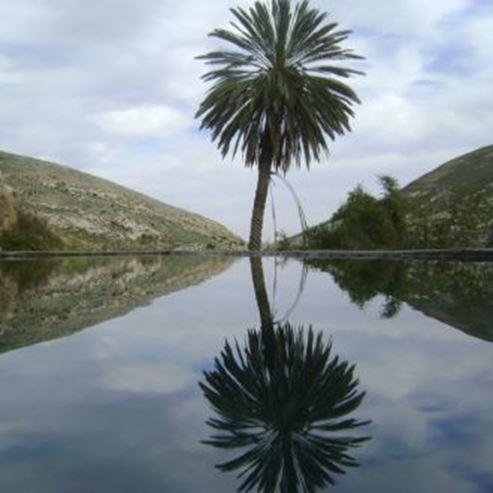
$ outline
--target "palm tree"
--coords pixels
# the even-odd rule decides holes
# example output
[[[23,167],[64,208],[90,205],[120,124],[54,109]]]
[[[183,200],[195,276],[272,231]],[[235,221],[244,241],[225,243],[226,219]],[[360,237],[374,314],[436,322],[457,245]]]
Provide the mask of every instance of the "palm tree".
[[[349,120],[353,115],[352,104],[360,101],[355,92],[340,80],[361,72],[332,63],[343,60],[362,58],[340,46],[351,32],[346,30],[337,30],[337,23],[328,21],[327,15],[310,6],[308,1],[304,0],[292,6],[289,0],[272,0],[268,3],[258,1],[247,10],[238,7],[231,10],[235,20],[229,29],[216,29],[209,35],[231,44],[231,49],[211,52],[199,57],[213,68],[202,79],[212,83],[195,116],[201,119],[201,127],[210,130],[223,156],[241,151],[246,167],[258,166],[258,178],[251,222],[249,250],[260,250],[264,211],[271,172],[285,173],[294,162],[299,168],[303,161],[308,168],[311,161],[320,159],[322,153],[328,152],[328,141],[350,130]]]

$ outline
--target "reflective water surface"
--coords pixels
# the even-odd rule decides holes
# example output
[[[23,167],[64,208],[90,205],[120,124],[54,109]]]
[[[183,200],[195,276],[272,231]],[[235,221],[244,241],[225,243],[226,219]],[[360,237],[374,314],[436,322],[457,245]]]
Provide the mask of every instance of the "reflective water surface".
[[[254,491],[421,492],[493,492],[493,265],[482,263],[335,261],[262,260],[170,256],[164,257],[57,259],[38,261],[0,261],[0,491],[30,493]]]

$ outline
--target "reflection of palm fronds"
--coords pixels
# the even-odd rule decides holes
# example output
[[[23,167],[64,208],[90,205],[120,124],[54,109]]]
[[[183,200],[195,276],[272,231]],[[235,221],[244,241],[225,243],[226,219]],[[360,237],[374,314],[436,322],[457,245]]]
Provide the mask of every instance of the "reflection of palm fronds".
[[[343,417],[355,410],[361,403],[365,393],[357,391],[358,380],[353,377],[354,367],[336,357],[331,358],[331,343],[323,343],[322,333],[315,335],[311,327],[307,331],[306,339],[302,328],[295,330],[288,322],[265,328],[261,331],[249,330],[245,349],[236,342],[233,348],[227,340],[220,356],[214,360],[214,371],[204,372],[205,380],[200,386],[218,416],[208,420],[208,424],[220,432],[204,442],[220,448],[249,447],[241,456],[217,466],[222,471],[241,469],[240,477],[244,478],[239,491],[249,491],[255,488],[263,492],[272,492],[278,487],[282,492],[313,491],[325,485],[334,483],[333,474],[344,473],[344,468],[359,465],[347,452],[369,438],[342,436],[341,432],[369,423]]]

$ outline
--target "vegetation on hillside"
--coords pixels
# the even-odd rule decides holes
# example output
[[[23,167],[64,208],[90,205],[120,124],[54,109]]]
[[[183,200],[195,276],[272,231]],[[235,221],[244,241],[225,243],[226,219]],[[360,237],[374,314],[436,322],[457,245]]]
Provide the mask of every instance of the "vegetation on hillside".
[[[409,193],[406,189],[400,190],[395,179],[388,176],[381,176],[380,181],[384,194],[380,199],[367,192],[359,185],[349,193],[346,202],[334,213],[329,221],[308,229],[303,233],[301,246],[297,238],[291,239],[284,237],[277,243],[277,248],[281,251],[300,246],[306,249],[421,249],[493,247],[493,182],[485,182],[483,186],[472,189],[465,184],[445,187],[435,194],[420,192]]]
[[[430,205],[414,199],[414,206],[407,218],[408,240],[408,248],[457,248],[480,247],[493,247],[493,225],[492,216],[493,212],[492,189],[486,188],[473,193],[457,188],[445,192],[437,197]]]
[[[399,248],[405,246],[407,241],[407,233],[405,217],[408,210],[408,203],[399,190],[397,181],[389,176],[381,176],[379,180],[383,190],[383,197],[379,199],[367,192],[359,184],[354,190],[350,192],[347,200],[333,215],[330,221],[309,229],[305,233],[303,239],[304,247],[311,249],[364,249],[387,248]]]
[[[64,244],[60,237],[55,234],[50,228],[47,222],[31,213],[29,213],[19,210],[17,213],[17,222],[16,227],[12,230],[0,232],[0,250],[13,251],[19,250],[24,251],[34,251],[61,250],[64,248]]]
[[[446,163],[401,189],[394,178],[387,176],[379,177],[383,191],[382,198],[374,197],[359,186],[349,193],[347,200],[332,216],[330,220],[308,229],[304,233],[290,238],[282,234],[275,246],[281,251],[295,248],[318,249],[422,249],[445,248],[474,248],[493,247],[493,145],[461,156]]]

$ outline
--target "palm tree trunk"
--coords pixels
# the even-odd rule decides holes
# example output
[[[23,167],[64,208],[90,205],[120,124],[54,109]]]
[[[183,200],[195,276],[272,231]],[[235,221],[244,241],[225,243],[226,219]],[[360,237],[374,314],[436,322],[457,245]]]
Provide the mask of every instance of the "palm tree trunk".
[[[250,235],[248,249],[252,251],[260,251],[262,243],[262,233],[265,208],[270,178],[270,161],[264,161],[259,163],[258,170],[258,177],[253,208],[251,222]]]

